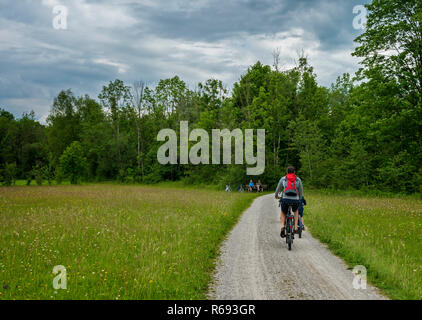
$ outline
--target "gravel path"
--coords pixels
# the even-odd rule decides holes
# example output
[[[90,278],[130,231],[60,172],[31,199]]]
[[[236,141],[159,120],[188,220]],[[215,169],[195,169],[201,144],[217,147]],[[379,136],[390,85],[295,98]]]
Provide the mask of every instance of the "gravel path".
[[[368,284],[366,290],[357,290],[353,288],[354,274],[348,269],[343,261],[334,255],[322,244],[305,231],[301,240],[296,236],[293,245],[292,251],[288,252],[286,242],[279,237],[280,229],[278,204],[273,195],[266,195],[255,200],[251,207],[245,211],[239,222],[232,231],[221,249],[222,254],[209,295],[209,299],[246,300],[253,300],[316,299],[342,300],[347,299],[385,299],[377,290]]]

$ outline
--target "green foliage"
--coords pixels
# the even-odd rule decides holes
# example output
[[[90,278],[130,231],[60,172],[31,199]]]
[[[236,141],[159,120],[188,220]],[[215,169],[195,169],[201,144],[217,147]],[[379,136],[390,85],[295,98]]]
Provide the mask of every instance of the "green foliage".
[[[43,169],[40,163],[39,163],[35,166],[34,166],[32,171],[35,177],[35,180],[38,186],[41,186],[43,181]]]
[[[377,170],[378,174],[379,183],[382,189],[389,191],[403,193],[412,193],[420,191],[419,189],[420,183],[420,177],[418,174],[417,169],[412,163],[408,161],[410,155],[405,151],[399,153],[393,157],[387,160],[385,165]]]
[[[54,165],[53,160],[54,162],[53,154],[50,152],[48,156],[48,163],[43,167],[42,171],[43,177],[47,180],[49,185],[51,186],[54,179],[55,172]]]
[[[16,163],[6,163],[3,170],[0,172],[0,176],[3,183],[3,185],[8,186],[14,185],[16,180],[17,168]]]
[[[293,143],[292,145],[298,153],[300,157],[301,167],[301,172],[304,178],[310,182],[308,183],[315,185],[322,184],[326,169],[324,165],[327,152],[327,150],[324,139],[321,132],[316,123],[308,120],[300,120],[296,122],[291,122],[289,128],[293,135],[292,139]]]
[[[58,166],[57,166],[55,170],[54,175],[56,182],[58,185],[62,184],[62,183],[64,179],[64,174],[62,169],[60,165]]]
[[[49,149],[53,155],[55,164],[57,165],[60,157],[68,146],[74,141],[79,141],[80,127],[80,118],[77,109],[77,100],[70,89],[65,91],[61,91],[54,100],[50,113],[47,119],[48,126],[46,131],[48,139]]]
[[[419,0],[375,0],[366,5],[369,12],[367,24],[365,32],[355,40],[360,44],[353,55],[363,58],[362,64],[366,68],[361,71],[361,76],[371,79],[380,72],[385,79],[396,82],[400,87],[404,89],[410,99],[415,103],[421,103],[422,85],[422,4]]]
[[[60,158],[60,167],[62,171],[64,176],[70,178],[71,184],[77,184],[80,179],[85,176],[86,170],[86,166],[87,166],[82,147],[79,142],[75,141],[65,150],[63,154]]]

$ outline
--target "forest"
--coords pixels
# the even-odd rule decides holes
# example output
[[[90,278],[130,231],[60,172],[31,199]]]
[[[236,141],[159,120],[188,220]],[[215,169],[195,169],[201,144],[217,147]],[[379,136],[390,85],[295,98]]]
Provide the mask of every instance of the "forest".
[[[420,1],[376,0],[366,6],[369,13],[365,31],[355,39],[357,46],[352,55],[360,58],[361,68],[354,75],[343,74],[329,87],[320,85],[313,67],[305,55],[300,55],[294,68],[285,70],[275,50],[273,66],[258,62],[247,69],[229,90],[219,79],[210,79],[191,88],[178,76],[161,80],[154,87],[142,80],[129,84],[117,79],[104,86],[97,97],[75,96],[71,89],[61,91],[54,100],[45,126],[36,120],[34,112],[26,112],[18,119],[3,106],[0,110],[0,182],[5,185],[12,185],[18,180],[54,183],[59,184],[66,180],[74,184],[82,182],[115,181],[123,183],[152,183],[183,180],[188,184],[238,185],[254,179],[274,187],[289,165],[295,166],[305,185],[320,188],[374,190],[398,193],[422,193],[422,5]],[[162,143],[156,140],[160,129],[169,128],[179,132],[180,121],[188,121],[191,129],[202,128],[211,134],[211,129],[265,129],[265,172],[259,176],[246,176],[246,165],[194,165],[190,164],[162,165],[157,160],[157,152]],[[32,106],[22,106],[28,111]]]

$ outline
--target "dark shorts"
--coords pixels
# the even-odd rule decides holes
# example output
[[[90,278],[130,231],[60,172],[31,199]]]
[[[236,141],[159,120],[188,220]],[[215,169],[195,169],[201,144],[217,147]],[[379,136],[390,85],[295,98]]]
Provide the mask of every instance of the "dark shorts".
[[[300,201],[298,200],[292,200],[282,199],[280,203],[281,203],[281,209],[283,212],[283,213],[287,214],[289,205],[290,206],[292,206],[292,211],[295,212],[297,211],[300,204]]]

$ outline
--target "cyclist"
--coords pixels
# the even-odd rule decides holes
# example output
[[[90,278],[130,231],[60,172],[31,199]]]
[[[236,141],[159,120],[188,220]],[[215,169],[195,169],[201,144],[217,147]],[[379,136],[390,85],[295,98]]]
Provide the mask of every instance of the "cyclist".
[[[275,194],[275,198],[280,199],[279,193],[282,193],[280,202],[281,206],[281,214],[280,218],[281,222],[281,231],[280,235],[283,239],[285,236],[285,224],[286,216],[289,206],[291,206],[294,213],[294,230],[296,234],[298,230],[298,211],[300,200],[303,196],[303,186],[300,178],[295,175],[295,168],[291,166],[287,167],[287,172],[286,176],[282,177],[279,182]]]

